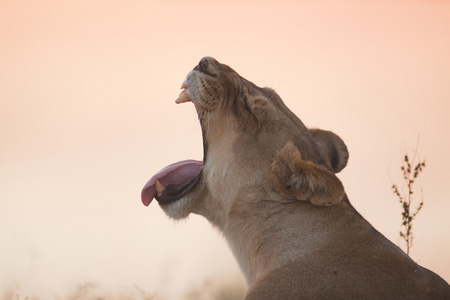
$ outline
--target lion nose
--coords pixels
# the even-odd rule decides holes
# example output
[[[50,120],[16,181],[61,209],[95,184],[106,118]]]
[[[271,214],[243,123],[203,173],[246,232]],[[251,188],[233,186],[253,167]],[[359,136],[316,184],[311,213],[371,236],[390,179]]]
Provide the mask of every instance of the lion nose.
[[[195,70],[201,71],[202,72],[206,72],[209,64],[208,61],[209,60],[205,57],[201,59],[199,63],[194,69]]]

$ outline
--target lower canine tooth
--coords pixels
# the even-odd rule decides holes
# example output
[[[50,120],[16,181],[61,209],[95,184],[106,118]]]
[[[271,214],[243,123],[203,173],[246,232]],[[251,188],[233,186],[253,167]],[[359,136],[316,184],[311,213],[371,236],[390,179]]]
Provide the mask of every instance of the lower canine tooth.
[[[156,190],[158,194],[158,196],[160,196],[165,188],[160,182],[159,180],[156,180],[155,184]]]
[[[179,97],[174,101],[178,104],[191,101],[187,92],[185,91],[187,90],[183,90],[179,96]]]

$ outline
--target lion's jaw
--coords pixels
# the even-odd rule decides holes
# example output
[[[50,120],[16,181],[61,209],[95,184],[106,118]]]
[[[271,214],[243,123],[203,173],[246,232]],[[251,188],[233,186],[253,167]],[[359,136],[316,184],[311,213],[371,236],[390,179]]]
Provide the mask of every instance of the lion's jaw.
[[[191,213],[199,214],[205,217],[216,226],[222,229],[233,202],[237,199],[242,191],[261,186],[270,187],[270,159],[275,153],[277,149],[273,147],[283,143],[273,143],[277,138],[277,132],[269,139],[267,135],[266,124],[258,124],[257,117],[266,118],[265,112],[269,100],[262,94],[261,89],[240,76],[228,66],[220,64],[212,58],[203,58],[198,65],[188,74],[182,85],[183,90],[176,102],[182,103],[191,101],[195,106],[201,126],[204,144],[204,157],[200,181],[192,191],[178,200],[167,204],[162,203],[156,198],[167,215],[172,218],[177,219],[185,218]],[[246,149],[249,143],[257,145],[254,149]],[[259,140],[255,140],[255,135],[259,136]]]
[[[165,213],[170,217],[176,219],[186,218],[190,213],[201,214],[217,227],[222,228],[227,214],[233,201],[237,196],[238,191],[244,186],[255,184],[255,177],[260,179],[259,172],[247,168],[243,165],[241,156],[236,156],[235,146],[238,141],[242,131],[236,121],[235,116],[230,115],[228,104],[232,105],[230,98],[238,96],[240,83],[245,80],[227,66],[220,64],[212,58],[204,58],[188,75],[182,86],[183,90],[176,102],[180,103],[192,101],[196,108],[202,131],[204,146],[204,158],[201,170],[201,178],[195,188],[191,192],[177,200],[166,204],[158,200],[163,195],[155,195]],[[225,91],[223,86],[235,87]],[[243,171],[249,173],[243,175]],[[267,169],[270,164],[266,164]]]

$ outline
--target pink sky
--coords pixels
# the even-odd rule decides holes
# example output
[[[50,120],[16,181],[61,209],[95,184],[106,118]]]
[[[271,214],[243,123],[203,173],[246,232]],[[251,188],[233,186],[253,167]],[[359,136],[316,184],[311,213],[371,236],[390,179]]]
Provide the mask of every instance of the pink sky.
[[[350,151],[350,163],[339,175],[355,208],[390,240],[403,247],[398,237],[401,207],[390,189],[391,179],[400,184],[401,151],[414,147],[420,134],[419,152],[428,164],[416,186],[423,189],[425,204],[414,224],[414,244],[411,255],[414,260],[450,281],[450,224],[447,215],[450,210],[450,142],[450,3],[443,1],[321,1],[247,1],[146,2],[136,1],[48,1],[30,2],[2,1],[0,5],[0,283],[0,291],[11,287],[21,295],[65,296],[71,287],[89,280],[123,293],[136,286],[167,299],[179,299],[191,286],[201,286],[205,279],[241,276],[226,243],[203,218],[193,215],[186,221],[176,223],[168,219],[154,202],[147,208],[140,203],[140,190],[151,175],[166,165],[178,160],[202,157],[201,133],[193,105],[174,105],[183,78],[200,58],[207,55],[227,64],[258,85],[275,88],[289,107],[309,126],[332,130],[342,137]]]

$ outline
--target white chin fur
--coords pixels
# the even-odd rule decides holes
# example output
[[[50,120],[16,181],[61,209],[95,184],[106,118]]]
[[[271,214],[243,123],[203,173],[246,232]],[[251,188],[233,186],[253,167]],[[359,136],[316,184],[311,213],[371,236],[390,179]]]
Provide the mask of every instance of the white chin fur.
[[[168,205],[161,205],[161,207],[166,214],[171,218],[177,220],[187,218],[190,213],[187,196],[186,196],[181,199],[180,199],[173,203]]]

